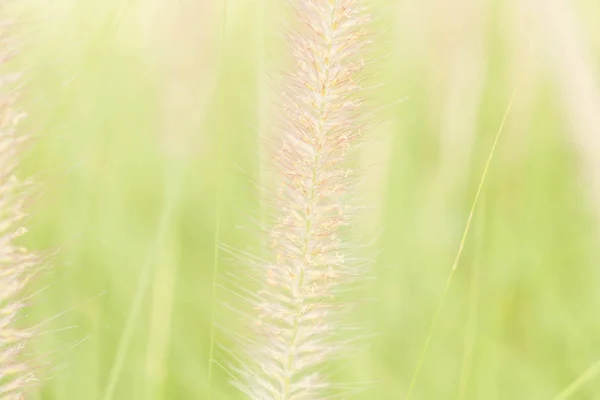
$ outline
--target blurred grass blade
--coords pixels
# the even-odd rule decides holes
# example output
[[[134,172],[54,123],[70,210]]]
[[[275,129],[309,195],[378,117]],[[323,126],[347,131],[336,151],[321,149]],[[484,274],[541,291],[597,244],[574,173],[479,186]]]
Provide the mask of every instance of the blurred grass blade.
[[[600,360],[593,364],[582,374],[556,396],[552,400],[566,400],[570,398],[580,389],[587,383],[597,376],[600,372]]]
[[[222,160],[224,125],[223,127],[225,117],[224,113],[225,105],[224,93],[219,92],[220,113],[220,117],[217,142],[217,151],[219,164],[217,167],[217,186],[215,200],[215,208],[216,216],[214,232],[212,281],[211,284],[213,309],[211,317],[210,328],[208,374],[208,393],[210,399],[211,397],[213,371],[216,328],[216,298],[217,276],[219,265],[219,246],[220,228],[221,206],[222,176]],[[225,39],[227,27],[227,12],[228,2],[225,0],[223,2],[221,40],[221,68],[224,63]]]
[[[479,246],[477,246],[472,265],[469,284],[468,305],[468,314],[466,320],[465,333],[463,345],[463,353],[461,363],[458,394],[457,396],[458,400],[465,400],[467,397],[468,384],[471,372],[473,362],[472,360],[474,349],[476,345],[478,325],[479,280],[479,263],[481,262],[484,225],[485,223],[485,201],[480,207],[480,214],[484,214],[478,219],[477,230],[479,234],[477,237]]]
[[[446,281],[442,296],[432,320],[426,339],[421,352],[415,372],[410,382],[408,391],[405,398],[407,400],[411,398],[415,386],[422,367],[440,315],[452,281],[455,272],[459,263],[462,254],[479,199],[489,171],[490,166],[502,132],[511,108],[515,94],[513,93],[509,102],[492,146],[475,195],[463,233],[457,253]]]
[[[149,287],[158,246],[164,242],[166,231],[173,212],[176,197],[171,193],[167,193],[168,198],[163,206],[155,238],[147,255],[146,261],[141,273],[133,302],[130,309],[123,333],[122,333],[114,363],[111,369],[107,385],[102,400],[111,400],[122,370],[129,347],[133,338],[134,331],[142,311],[143,302]]]

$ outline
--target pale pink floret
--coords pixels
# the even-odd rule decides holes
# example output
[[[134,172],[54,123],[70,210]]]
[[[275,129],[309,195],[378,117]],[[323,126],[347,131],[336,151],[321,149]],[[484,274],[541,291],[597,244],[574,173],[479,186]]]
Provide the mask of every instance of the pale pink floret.
[[[25,296],[23,290],[39,262],[38,257],[16,243],[17,238],[25,233],[25,228],[21,225],[25,216],[22,209],[25,198],[25,183],[17,179],[14,171],[18,162],[18,151],[22,146],[24,139],[17,131],[17,127],[24,114],[15,108],[16,97],[14,84],[18,76],[14,74],[5,74],[0,77],[0,398],[4,400],[22,399],[25,388],[30,387],[35,380],[31,364],[24,361],[23,348],[33,334],[31,330],[21,328],[17,326],[17,318],[20,311],[25,305],[23,300]],[[5,35],[9,24],[0,24],[0,67],[12,56],[10,42]]]
[[[290,0],[295,18],[289,36],[295,64],[293,72],[286,75],[282,97],[282,116],[281,143],[273,158],[279,181],[274,208],[276,223],[268,230],[273,260],[266,265],[260,265],[264,270],[264,282],[257,296],[248,297],[259,316],[254,325],[258,332],[257,339],[246,342],[247,360],[245,367],[237,370],[241,378],[237,385],[252,399],[313,399],[326,398],[336,392],[321,369],[327,360],[339,357],[346,339],[338,339],[344,328],[339,323],[340,315],[348,306],[335,301],[335,296],[342,287],[361,275],[361,265],[355,263],[339,230],[350,223],[356,207],[348,202],[348,194],[354,173],[343,165],[348,150],[366,131],[359,118],[362,103],[357,94],[361,89],[358,76],[364,64],[360,55],[366,42],[364,28],[368,16],[358,0]]]

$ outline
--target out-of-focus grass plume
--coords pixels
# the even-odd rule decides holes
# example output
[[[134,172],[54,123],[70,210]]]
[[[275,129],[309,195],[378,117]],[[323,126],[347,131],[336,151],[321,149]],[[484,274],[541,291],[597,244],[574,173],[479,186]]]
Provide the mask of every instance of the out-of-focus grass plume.
[[[468,240],[413,393],[412,399],[551,399],[600,359],[600,259],[599,255],[600,131],[600,6],[593,0],[459,0],[370,0],[375,37],[368,69],[369,99],[381,120],[358,154],[365,182],[364,199],[377,207],[367,210],[369,220],[355,225],[365,242],[377,237],[371,253],[374,279],[358,295],[363,302],[353,318],[376,336],[340,365],[334,381],[366,384],[358,399],[400,399],[406,393],[460,240],[471,202],[496,132],[513,91],[516,96],[489,173]],[[263,138],[270,134],[271,80],[286,61],[279,30],[283,16],[271,3],[258,0],[136,0],[24,1],[13,4],[19,16],[21,51],[16,62],[26,78],[20,101],[28,116],[21,126],[33,139],[18,176],[33,176],[42,185],[24,241],[30,249],[59,249],[51,274],[44,274],[34,285],[50,287],[34,298],[23,324],[54,317],[28,352],[49,355],[55,367],[45,375],[38,399],[243,399],[229,383],[229,376],[216,363],[208,380],[212,314],[223,327],[236,324],[221,306],[236,299],[223,289],[213,298],[213,258],[217,225],[219,242],[255,254],[260,245],[252,231],[261,214],[258,182],[271,173],[264,170]],[[226,285],[229,274],[240,273],[238,262],[221,251],[215,282]],[[591,376],[571,399],[593,399],[600,396],[600,377]],[[216,341],[226,346],[234,343],[218,328]]]
[[[23,314],[27,312],[27,307],[30,297],[27,292],[30,280],[41,268],[41,258],[21,245],[18,239],[28,231],[24,225],[27,216],[24,207],[29,195],[29,185],[27,181],[16,176],[16,171],[19,165],[20,156],[26,137],[21,130],[20,122],[26,115],[17,104],[19,93],[21,74],[9,66],[19,48],[18,37],[14,30],[16,23],[6,8],[0,5],[0,12],[4,13],[0,19],[0,99],[0,398],[8,400],[19,400],[38,382],[37,373],[39,361],[29,353],[31,340],[39,331],[39,325],[23,326],[21,322]]]

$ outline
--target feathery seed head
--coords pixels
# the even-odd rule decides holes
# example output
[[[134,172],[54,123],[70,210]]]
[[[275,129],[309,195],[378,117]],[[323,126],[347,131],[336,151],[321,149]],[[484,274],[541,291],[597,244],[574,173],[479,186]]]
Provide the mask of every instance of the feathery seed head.
[[[18,161],[18,151],[25,139],[17,131],[18,122],[26,115],[15,107],[16,96],[12,86],[18,78],[18,74],[6,74],[0,77],[0,398],[10,400],[22,399],[24,389],[32,385],[35,380],[31,366],[23,360],[22,351],[28,341],[34,334],[33,330],[17,328],[16,323],[18,314],[25,305],[23,299],[23,289],[32,276],[39,261],[38,257],[16,243],[17,238],[27,231],[21,224],[25,215],[22,210],[26,185],[15,176],[15,171]],[[0,28],[0,65],[4,66],[5,62],[10,58],[12,48],[6,34],[9,24],[3,24]]]
[[[357,95],[361,88],[358,77],[364,63],[359,54],[366,40],[364,26],[368,20],[365,9],[358,0],[289,0],[296,18],[288,35],[295,65],[294,72],[287,74],[282,93],[282,125],[280,131],[281,144],[273,156],[279,184],[274,201],[275,222],[269,231],[272,261],[262,265],[264,284],[256,296],[249,297],[259,317],[252,324],[257,339],[243,339],[249,362],[238,372],[240,381],[234,383],[253,400],[289,400],[325,398],[333,386],[324,378],[323,368],[327,360],[339,357],[345,343],[338,338],[341,331],[340,316],[349,306],[336,303],[336,292],[361,275],[361,266],[355,264],[349,254],[349,247],[340,236],[341,229],[348,225],[356,208],[347,200],[354,173],[343,165],[351,145],[364,134],[365,128],[359,121],[362,102]]]

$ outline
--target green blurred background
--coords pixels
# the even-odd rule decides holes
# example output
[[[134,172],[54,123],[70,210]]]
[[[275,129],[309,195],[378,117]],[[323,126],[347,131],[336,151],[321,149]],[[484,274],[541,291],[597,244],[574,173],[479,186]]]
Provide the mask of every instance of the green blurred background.
[[[373,261],[373,280],[354,296],[365,303],[353,315],[373,336],[341,363],[335,380],[365,384],[357,399],[402,399],[407,391],[459,245],[471,203],[495,135],[514,91],[514,99],[471,229],[413,392],[413,399],[553,399],[587,370],[586,383],[565,399],[599,399],[600,321],[600,266],[598,229],[600,212],[600,5],[596,0],[373,0],[368,3],[376,17],[371,28],[376,35],[368,69],[368,101],[378,112],[371,139],[357,151],[357,162],[366,167],[360,195],[371,206],[356,228],[364,242],[379,238],[364,251]],[[238,399],[226,372],[215,363],[208,382],[212,319],[230,330],[240,325],[220,306],[232,297],[213,283],[230,284],[230,273],[244,282],[243,269],[221,250],[214,277],[215,241],[259,255],[261,244],[247,228],[262,211],[254,182],[264,178],[262,142],[273,133],[272,78],[285,63],[286,48],[277,31],[283,19],[279,2],[254,0],[56,0],[49,2],[26,0],[16,4],[22,44],[18,62],[27,82],[21,98],[29,116],[23,128],[36,139],[24,158],[23,175],[33,175],[40,187],[26,240],[31,248],[58,253],[31,290],[39,289],[26,316],[29,323],[44,322],[41,336],[28,350],[49,360],[38,399]],[[229,346],[230,338],[216,328],[216,342]],[[215,360],[225,364],[227,355],[216,347]]]

